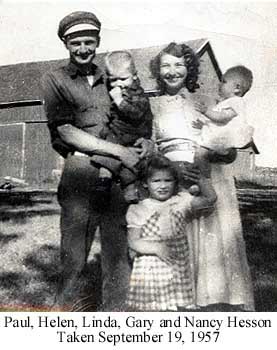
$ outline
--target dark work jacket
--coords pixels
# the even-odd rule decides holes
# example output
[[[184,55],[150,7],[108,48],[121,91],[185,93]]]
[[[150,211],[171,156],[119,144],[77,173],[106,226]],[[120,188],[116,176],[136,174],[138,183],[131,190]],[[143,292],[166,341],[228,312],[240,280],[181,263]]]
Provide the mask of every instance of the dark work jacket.
[[[60,139],[57,129],[60,125],[70,124],[87,132],[95,136],[99,137],[100,132],[108,121],[107,116],[110,109],[110,98],[106,86],[106,82],[101,70],[96,65],[92,65],[91,73],[94,77],[93,87],[89,85],[87,77],[82,74],[74,63],[69,62],[69,64],[58,68],[45,74],[42,79],[42,86],[44,94],[45,111],[48,121],[52,145],[55,150],[65,158],[69,152],[74,151]]]

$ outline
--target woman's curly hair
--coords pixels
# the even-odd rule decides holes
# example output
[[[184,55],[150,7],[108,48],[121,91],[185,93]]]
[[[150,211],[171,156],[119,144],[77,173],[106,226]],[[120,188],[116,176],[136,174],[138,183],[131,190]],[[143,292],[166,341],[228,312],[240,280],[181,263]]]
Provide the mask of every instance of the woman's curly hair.
[[[179,58],[184,57],[185,64],[187,69],[187,75],[184,86],[185,85],[189,92],[195,92],[195,90],[199,88],[199,84],[197,83],[199,72],[199,59],[197,55],[190,47],[185,44],[178,44],[172,41],[168,46],[161,51],[157,56],[150,61],[150,70],[153,76],[156,80],[161,91],[161,93],[165,93],[165,85],[160,76],[160,69],[161,57],[165,54],[169,54]]]

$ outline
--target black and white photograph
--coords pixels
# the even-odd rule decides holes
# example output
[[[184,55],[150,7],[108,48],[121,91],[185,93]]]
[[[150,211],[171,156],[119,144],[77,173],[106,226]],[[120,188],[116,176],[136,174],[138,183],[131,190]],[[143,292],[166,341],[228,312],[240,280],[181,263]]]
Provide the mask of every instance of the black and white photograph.
[[[277,2],[101,1],[3,1],[0,7],[0,312],[9,312],[179,312],[188,315],[209,312],[255,312],[272,313],[277,311],[277,154],[276,149],[277,117]]]

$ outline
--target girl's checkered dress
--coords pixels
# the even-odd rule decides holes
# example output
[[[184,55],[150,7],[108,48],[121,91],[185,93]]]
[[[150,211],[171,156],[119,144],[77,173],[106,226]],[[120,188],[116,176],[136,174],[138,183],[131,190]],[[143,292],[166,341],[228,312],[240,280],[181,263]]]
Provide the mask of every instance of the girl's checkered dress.
[[[141,238],[148,240],[150,245],[152,241],[165,241],[171,248],[177,258],[170,264],[161,260],[156,256],[138,256],[134,259],[127,302],[128,307],[135,311],[152,311],[175,310],[179,307],[186,307],[194,305],[193,281],[192,276],[190,254],[186,232],[189,227],[190,205],[191,197],[187,192],[173,197],[165,202],[159,202],[152,199],[147,199],[136,205],[130,206],[127,215],[128,227],[141,227]]]

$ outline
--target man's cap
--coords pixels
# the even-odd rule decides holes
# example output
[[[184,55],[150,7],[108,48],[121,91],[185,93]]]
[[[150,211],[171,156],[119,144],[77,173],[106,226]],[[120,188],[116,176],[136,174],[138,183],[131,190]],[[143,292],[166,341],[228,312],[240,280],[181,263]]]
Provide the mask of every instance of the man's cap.
[[[75,33],[81,31],[88,31],[88,30],[100,32],[101,27],[101,23],[98,19],[94,14],[90,12],[80,11],[76,11],[66,16],[60,21],[58,29],[58,35],[61,40],[65,40],[64,39],[67,35]]]

